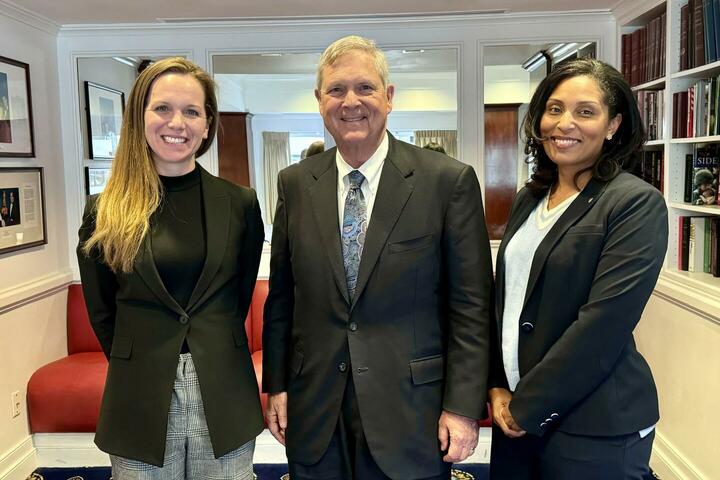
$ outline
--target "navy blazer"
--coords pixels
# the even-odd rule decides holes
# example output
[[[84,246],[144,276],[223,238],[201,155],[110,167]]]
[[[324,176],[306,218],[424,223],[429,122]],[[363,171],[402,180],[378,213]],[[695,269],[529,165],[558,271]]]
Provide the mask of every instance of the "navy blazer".
[[[552,428],[571,434],[605,436],[627,434],[654,425],[659,419],[657,393],[649,366],[637,351],[632,333],[639,320],[658,277],[667,248],[668,224],[666,204],[659,191],[631,174],[623,172],[607,183],[592,179],[557,221],[540,244],[533,259],[519,323],[519,357],[520,381],[515,390],[510,407],[512,415],[520,426],[530,434],[542,435]],[[505,248],[540,200],[525,187],[516,195],[497,259],[496,322],[493,339],[490,387],[507,387],[501,356],[504,291]]]

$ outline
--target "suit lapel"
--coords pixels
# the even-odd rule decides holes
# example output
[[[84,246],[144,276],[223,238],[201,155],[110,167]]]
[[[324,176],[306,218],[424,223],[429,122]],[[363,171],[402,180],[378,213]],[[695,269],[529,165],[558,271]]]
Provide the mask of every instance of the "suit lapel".
[[[311,172],[316,182],[310,186],[309,191],[311,199],[314,217],[323,243],[323,250],[327,253],[330,267],[338,289],[347,303],[350,303],[342,255],[342,249],[340,240],[337,192],[337,169],[335,163],[335,148],[328,151],[314,161]]]
[[[206,257],[204,266],[188,302],[187,311],[191,310],[201,302],[203,294],[207,291],[217,272],[223,259],[227,245],[230,223],[230,198],[223,190],[216,188],[218,184],[215,178],[201,168],[201,180],[206,228]]]
[[[388,237],[399,217],[413,190],[414,186],[408,179],[414,171],[407,159],[398,148],[398,142],[389,134],[389,147],[388,154],[383,167],[372,213],[366,236],[359,268],[357,284],[354,298],[358,299],[361,295],[384,247]]]
[[[143,280],[149,289],[157,296],[160,301],[173,311],[181,315],[185,313],[184,311],[166,289],[156,268],[152,250],[151,231],[147,231],[134,265],[134,269]]]
[[[556,222],[542,241],[538,247],[534,256],[530,272],[525,296],[523,304],[523,308],[525,307],[548,257],[556,244],[570,227],[578,221],[596,202],[604,190],[606,183],[592,179],[569,206]]]

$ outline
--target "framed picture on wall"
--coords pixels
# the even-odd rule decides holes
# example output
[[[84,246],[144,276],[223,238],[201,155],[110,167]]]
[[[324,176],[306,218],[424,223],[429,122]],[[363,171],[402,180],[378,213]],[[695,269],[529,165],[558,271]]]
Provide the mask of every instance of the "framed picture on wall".
[[[0,168],[0,254],[45,244],[47,242],[43,173],[43,168]]]
[[[111,170],[109,167],[85,167],[85,179],[86,195],[93,195],[103,191],[109,178]]]
[[[0,56],[0,157],[34,157],[34,139],[32,113],[30,77],[28,64]]]
[[[114,158],[120,135],[124,105],[124,92],[91,82],[85,81],[85,89],[89,158],[94,159],[110,159]]]

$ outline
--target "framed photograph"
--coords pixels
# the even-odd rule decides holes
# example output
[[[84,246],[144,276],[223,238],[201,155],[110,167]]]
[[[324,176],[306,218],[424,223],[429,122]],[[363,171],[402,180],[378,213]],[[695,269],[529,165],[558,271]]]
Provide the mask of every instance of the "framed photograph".
[[[43,168],[0,168],[0,254],[45,244],[47,243],[43,172]]]
[[[103,191],[109,178],[111,170],[107,167],[85,167],[85,179],[86,195],[93,195]]]
[[[0,157],[34,157],[34,139],[32,113],[30,77],[28,64],[0,56]]]
[[[119,139],[124,108],[124,93],[114,89],[94,83],[85,81],[85,93],[87,120],[87,127],[89,158],[94,159],[110,159],[114,158]]]

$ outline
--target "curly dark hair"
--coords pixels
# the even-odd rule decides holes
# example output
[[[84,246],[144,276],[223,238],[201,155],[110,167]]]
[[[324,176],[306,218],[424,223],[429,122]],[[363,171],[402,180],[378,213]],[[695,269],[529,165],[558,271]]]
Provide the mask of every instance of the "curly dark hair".
[[[646,139],[645,132],[635,98],[630,87],[621,73],[611,66],[599,60],[582,58],[570,60],[558,64],[538,86],[531,100],[523,122],[523,139],[526,143],[525,152],[528,156],[526,161],[533,164],[533,172],[527,186],[536,197],[543,196],[558,179],[557,165],[548,157],[542,146],[540,130],[540,123],[546,108],[547,100],[563,80],[579,76],[585,76],[595,79],[603,94],[603,100],[609,111],[609,118],[613,118],[618,114],[622,115],[621,123],[611,140],[605,140],[599,157],[593,166],[582,170],[575,175],[575,182],[585,171],[592,170],[593,178],[603,181],[609,181],[624,170],[631,170],[642,155],[642,146]]]

